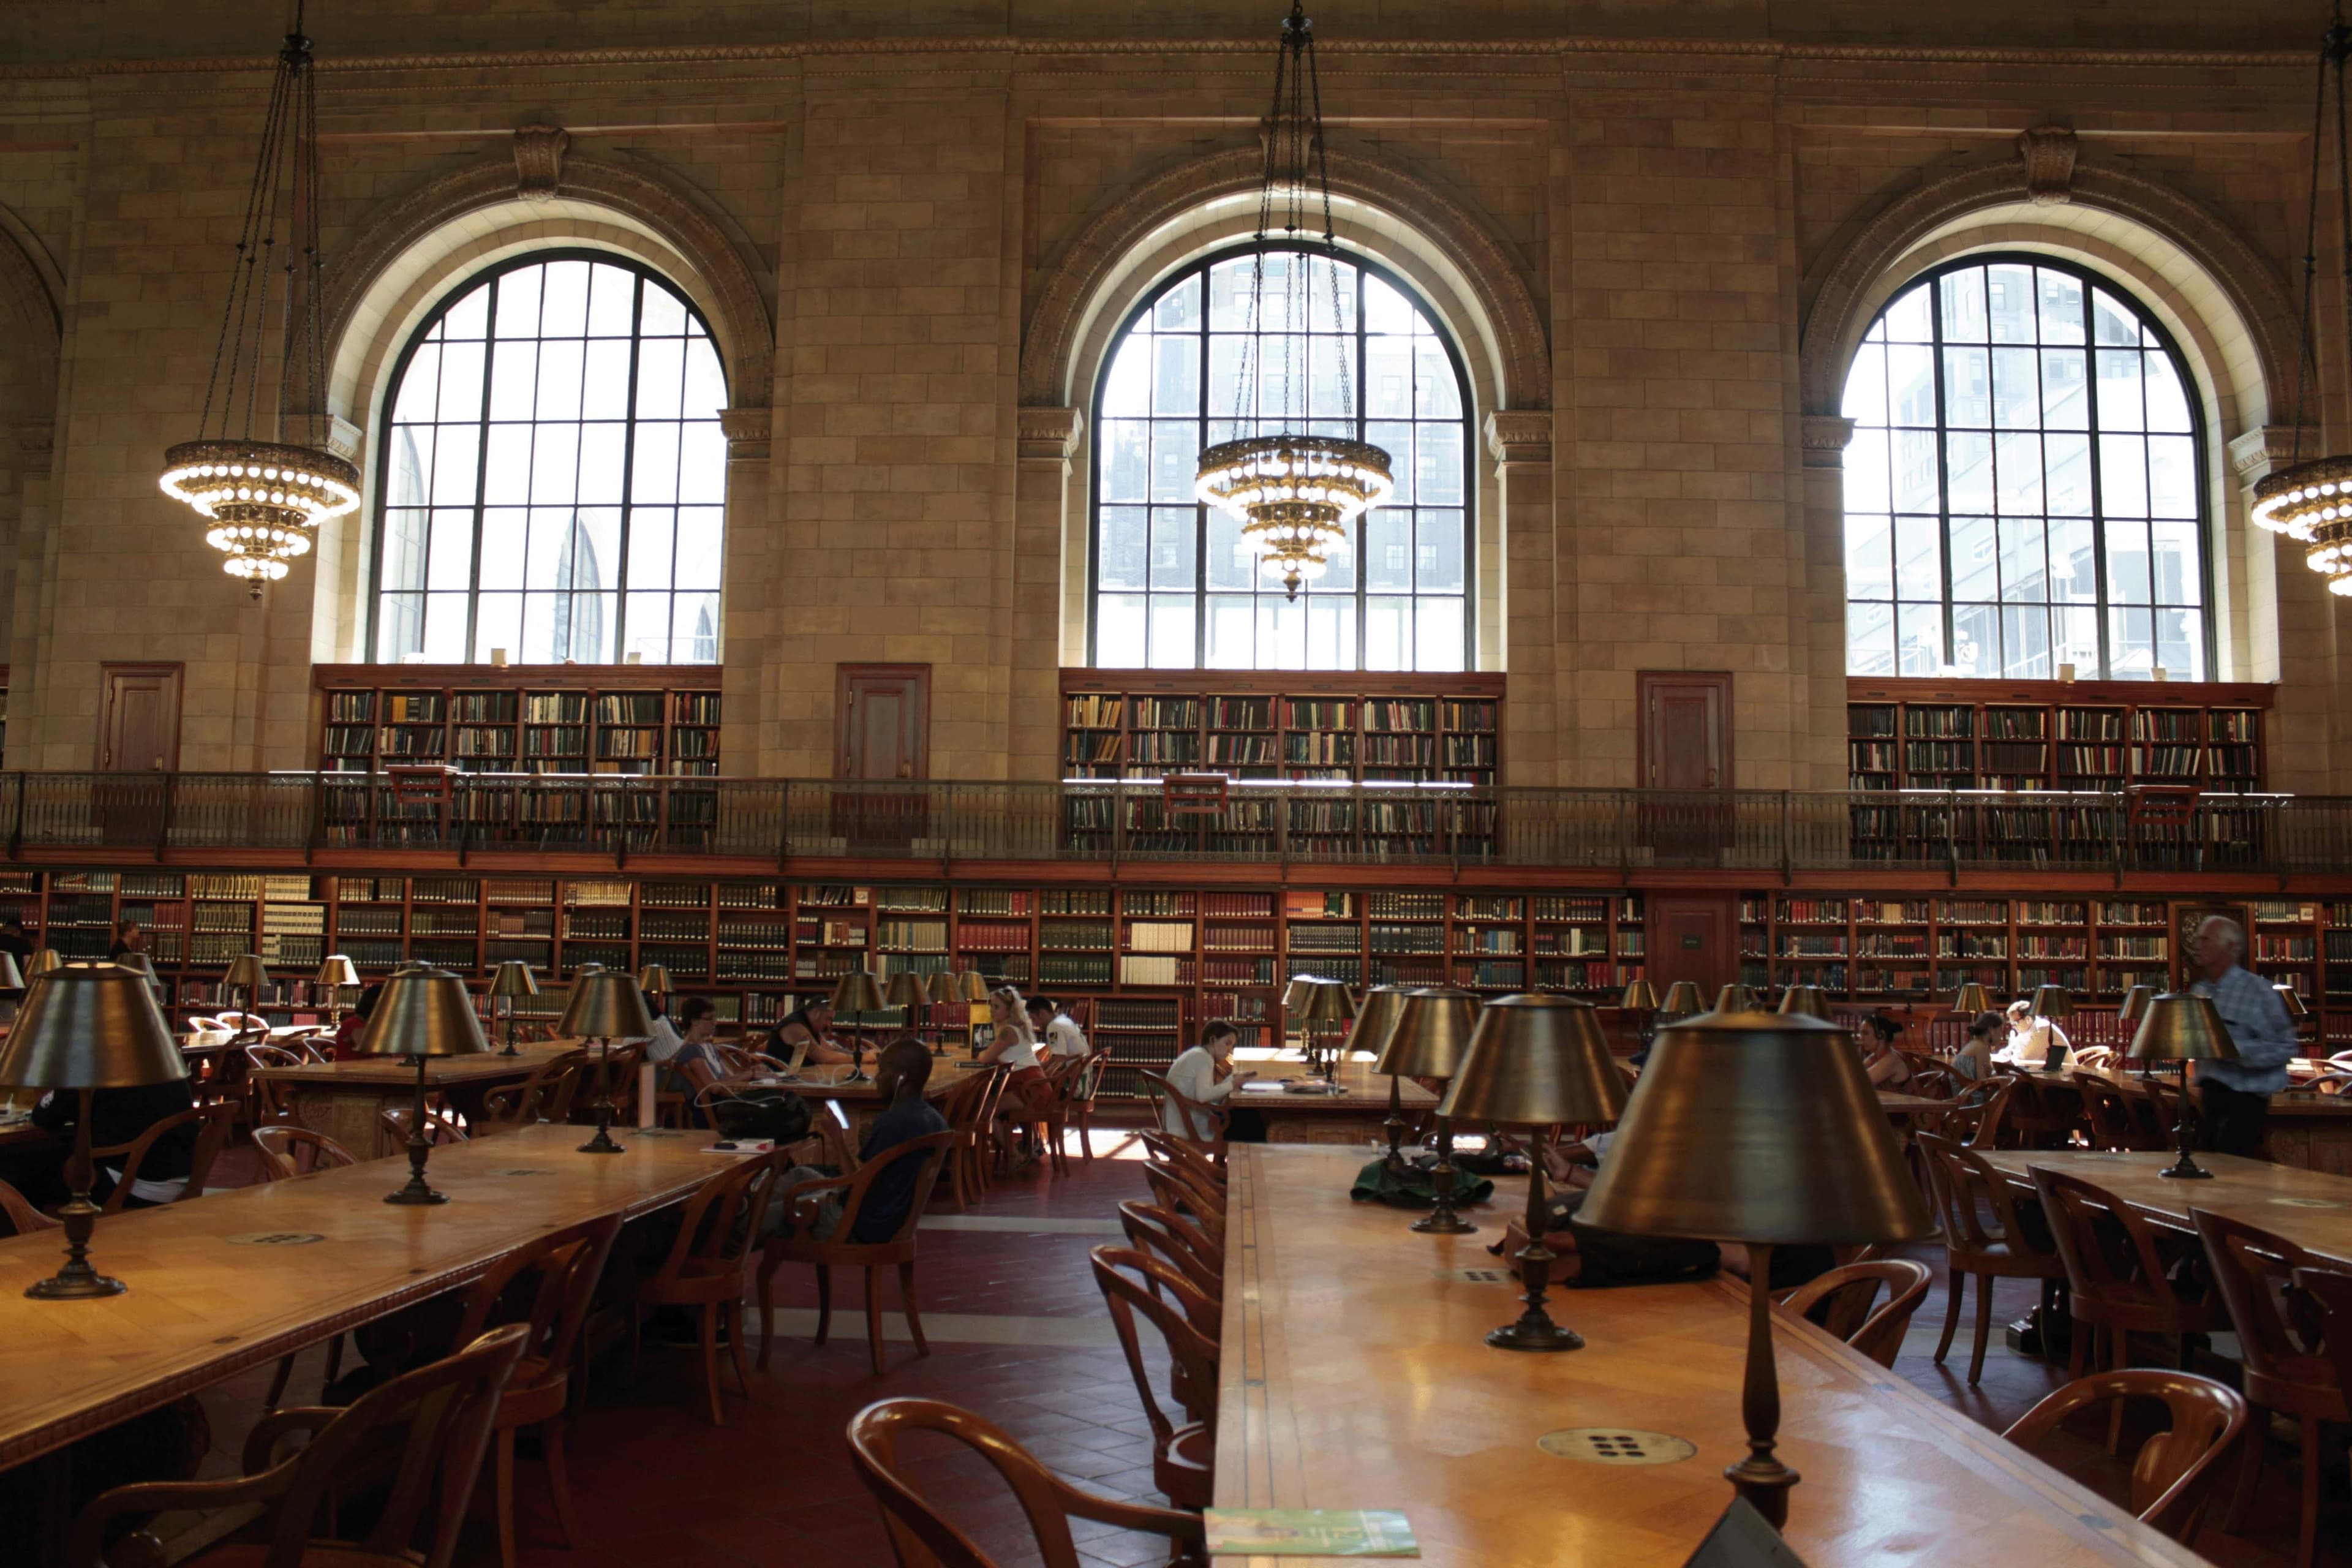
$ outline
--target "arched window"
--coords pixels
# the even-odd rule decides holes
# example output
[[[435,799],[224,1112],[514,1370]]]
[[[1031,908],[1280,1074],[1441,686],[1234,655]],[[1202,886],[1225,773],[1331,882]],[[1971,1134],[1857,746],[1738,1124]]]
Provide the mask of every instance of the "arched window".
[[[1267,333],[1261,363],[1268,382],[1288,371],[1307,380],[1311,434],[1360,436],[1389,451],[1397,485],[1390,505],[1361,519],[1324,574],[1288,604],[1278,581],[1266,577],[1232,518],[1193,501],[1197,458],[1204,445],[1277,429],[1274,419],[1248,430],[1234,415],[1243,403],[1240,374],[1250,321],[1251,253],[1247,249],[1202,260],[1168,281],[1132,312],[1106,362],[1094,405],[1092,663],[1103,667],[1462,670],[1469,664],[1471,552],[1467,382],[1454,347],[1403,283],[1370,264],[1339,261],[1281,249],[1266,255],[1265,321],[1282,321],[1281,290],[1312,289],[1307,342]],[[1269,384],[1259,407],[1282,407],[1280,390]],[[1327,303],[1338,283],[1339,331]],[[1339,370],[1346,356],[1349,401],[1344,403]]]
[[[652,663],[716,660],[727,454],[718,416],[728,401],[723,371],[706,322],[682,295],[652,271],[604,253],[541,253],[470,279],[444,302],[404,353],[394,373],[380,471],[378,549],[370,645],[379,661],[486,662],[498,648],[517,663],[614,663],[631,652]]]
[[[2210,663],[2203,437],[2184,361],[2162,329],[2112,280],[2044,257],[1972,258],[1940,269],[1899,292],[1873,324],[1848,374],[1843,412],[1857,425],[1844,467],[1849,672],[1860,675],[2054,677],[2068,664],[2083,678],[2206,679]]]

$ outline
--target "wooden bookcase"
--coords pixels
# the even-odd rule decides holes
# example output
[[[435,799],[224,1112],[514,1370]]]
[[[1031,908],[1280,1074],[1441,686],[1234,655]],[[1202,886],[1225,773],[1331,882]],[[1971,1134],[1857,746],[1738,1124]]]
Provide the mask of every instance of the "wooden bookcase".
[[[541,667],[347,665],[317,667],[314,682],[320,696],[319,767],[325,772],[374,773],[403,763],[442,763],[468,773],[660,774],[677,777],[717,776],[720,770],[719,670],[711,666]]]
[[[1855,790],[2113,791],[2141,784],[2186,784],[2209,792],[2259,793],[2263,789],[2263,725],[2275,689],[2255,684],[1975,680],[1963,682],[1858,678],[1848,680],[1849,787]]]

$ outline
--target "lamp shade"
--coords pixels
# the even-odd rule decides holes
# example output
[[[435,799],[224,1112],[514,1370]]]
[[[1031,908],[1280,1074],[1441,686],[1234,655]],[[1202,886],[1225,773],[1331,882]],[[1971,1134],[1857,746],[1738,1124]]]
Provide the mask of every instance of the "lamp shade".
[[[1352,1049],[1369,1052],[1378,1058],[1383,1054],[1411,988],[1384,984],[1369,988],[1359,1005],[1357,1017],[1348,1043]]]
[[[0,1087],[58,1089],[95,1089],[165,1083],[185,1079],[188,1069],[170,1027],[142,975],[115,963],[77,963],[57,964],[29,989],[12,1028],[0,1046]]]
[[[387,980],[356,1046],[360,1054],[423,1058],[481,1054],[488,1048],[463,979],[453,972],[427,966],[405,968]]]
[[[2074,1010],[2071,994],[2063,986],[2043,984],[2036,987],[2031,1000],[2032,1012],[2034,1016],[2055,1019],[2072,1016]]]
[[[959,976],[948,972],[940,972],[927,977],[925,983],[928,1002],[934,1005],[949,1005],[960,1000]]]
[[[1704,1011],[1704,1003],[1696,983],[1686,980],[1674,982],[1669,987],[1658,1009],[1661,1014],[1669,1018],[1680,1018],[1696,1016]]]
[[[569,1037],[610,1040],[648,1038],[653,1033],[653,1021],[635,978],[619,971],[598,970],[578,973],[571,987],[567,1005],[559,1025],[559,1034]]]
[[[224,977],[224,985],[253,989],[270,984],[270,979],[262,960],[257,954],[247,953],[234,959]]]
[[[1759,1010],[1755,994],[1748,985],[1733,982],[1720,988],[1713,1010],[1719,1013],[1733,1012],[1745,1012]]]
[[[1778,1015],[1816,1018],[1825,1022],[1830,1020],[1829,1004],[1821,988],[1811,984],[1791,984],[1784,989],[1778,1008]]]
[[[1294,976],[1286,983],[1281,1005],[1286,1017],[1295,1022],[1298,1011],[1304,1005],[1311,988],[1326,983],[1314,975],[1299,974]]]
[[[0,952],[0,990],[22,990],[26,982],[12,954]]]
[[[929,1005],[929,987],[923,976],[909,971],[901,971],[891,976],[887,993],[887,1000],[890,1006],[898,1008],[910,1008]]]
[[[112,961],[121,966],[133,971],[151,982],[156,979],[155,971],[148,955],[138,952],[128,952]]]
[[[2227,1028],[2210,999],[2191,993],[2164,993],[2149,999],[2126,1055],[2143,1060],[2234,1059],[2239,1054]]]
[[[667,995],[673,989],[671,980],[666,966],[659,963],[646,963],[641,967],[636,976],[637,984],[642,992]]]
[[[2285,984],[2276,984],[2273,987],[2291,1019],[2301,1019],[2310,1016],[2310,1008],[2293,985]]]
[[[1655,1011],[1659,1008],[1659,996],[1647,978],[1636,978],[1626,985],[1620,1003],[1621,1007],[1627,1010]]]
[[[958,977],[960,998],[968,1003],[984,1003],[989,997],[989,988],[985,979],[977,970],[966,970]]]
[[[1599,1176],[1578,1215],[1584,1224],[1634,1233],[1759,1243],[1866,1243],[1926,1236],[1930,1226],[1895,1133],[1845,1030],[1803,1014],[1709,1014],[1662,1032],[1627,1106]]]
[[[1318,1024],[1329,1025],[1351,1022],[1357,1017],[1358,1011],[1353,996],[1345,984],[1331,981],[1317,981],[1312,983],[1297,1009],[1288,1014],[1289,1021],[1296,1024]]]
[[[1481,1011],[1478,998],[1469,992],[1444,988],[1424,988],[1404,992],[1396,1018],[1372,1070],[1395,1076],[1452,1079],[1466,1053]]]
[[[44,947],[34,953],[25,968],[25,973],[28,979],[36,979],[59,967],[64,962],[60,954],[54,949]]]
[[[533,972],[527,961],[509,960],[499,963],[488,992],[491,997],[516,998],[539,995],[539,990]]]
[[[314,978],[316,984],[334,987],[352,987],[362,984],[361,978],[352,960],[347,955],[336,953],[324,958]]]
[[[2119,1019],[2124,1022],[2135,1022],[2144,1016],[2147,1005],[2158,994],[2156,986],[2138,983],[2129,987],[2119,1005]]]
[[[832,994],[831,1004],[835,1013],[854,1016],[880,1013],[887,1009],[879,986],[871,973],[861,968],[845,974],[839,978]]]
[[[1484,1007],[1439,1108],[1441,1117],[1533,1127],[1617,1121],[1627,1103],[1625,1081],[1610,1055],[1594,1007],[1570,998],[1521,993],[1496,998]]]
[[[1995,1010],[1987,988],[1980,983],[1969,982],[1959,986],[1956,994],[1952,1009],[1955,1014],[1971,1017],[1985,1012]]]

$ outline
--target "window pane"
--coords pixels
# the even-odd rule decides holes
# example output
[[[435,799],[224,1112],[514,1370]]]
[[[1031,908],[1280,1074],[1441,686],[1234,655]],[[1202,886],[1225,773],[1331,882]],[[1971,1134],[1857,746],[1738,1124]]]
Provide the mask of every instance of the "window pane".
[[[1921,344],[1894,343],[1888,348],[1889,405],[1890,424],[1902,426],[1932,427],[1936,421],[1935,363],[1932,349]]]
[[[2147,440],[2151,516],[2183,519],[2195,517],[2199,510],[2197,493],[2195,451],[2192,438],[2186,436],[2151,436]]]
[[[383,556],[383,586],[389,590],[411,590],[424,587],[428,530],[427,513],[415,508],[389,510],[385,515]]]
[[[1459,506],[1463,500],[1464,469],[1462,427],[1458,425],[1422,425],[1416,426],[1415,500],[1423,505]]]
[[[376,658],[380,661],[397,662],[409,653],[421,650],[423,629],[423,595],[389,592],[382,596],[378,615]]]
[[[1412,585],[1412,513],[1384,508],[1370,514],[1365,526],[1364,570],[1367,588],[1372,592],[1409,592]]]
[[[2042,268],[2036,274],[2039,295],[2039,337],[2043,344],[2081,344],[2084,341],[2084,288],[2080,279],[2068,273]]]
[[[2000,596],[2001,581],[1995,521],[1989,518],[1954,518],[1951,522],[1951,547],[1952,591],[1955,598],[1988,600]]]
[[[435,590],[455,590],[462,594],[471,584],[474,516],[470,510],[451,510],[434,511],[431,521],[431,542],[425,586]]]
[[[1952,608],[1952,647],[1949,660],[1958,673],[1971,676],[1986,676],[2000,674],[1999,606],[1990,605],[1954,605]],[[1910,606],[1905,606],[1905,623],[1907,633],[1911,617]]]
[[[1154,668],[1192,668],[1195,664],[1195,605],[1192,595],[1153,595],[1150,605],[1150,664]]]
[[[1856,599],[1891,599],[1894,594],[1893,558],[1893,529],[1891,520],[1882,516],[1860,516],[1849,514],[1846,522],[1846,565],[1848,595]]]
[[[485,589],[517,589],[523,588],[528,536],[527,514],[520,508],[490,508],[484,510],[480,532],[479,586]]]
[[[2148,514],[2147,439],[2137,435],[2102,435],[2099,443],[2101,497],[2104,511],[2107,517],[2146,518]]]
[[[1217,508],[1207,510],[1207,556],[1204,574],[1208,588],[1250,590],[1255,587],[1259,565],[1257,554],[1243,539],[1239,520]]]
[[[1207,598],[1206,647],[1203,663],[1205,668],[1245,669],[1253,666],[1253,634],[1255,616],[1254,597],[1244,595],[1212,595]]]
[[[2158,521],[2152,525],[2153,558],[2152,599],[2159,605],[2197,605],[2202,599],[2196,523],[2182,521]]]
[[[2042,502],[2051,515],[2086,517],[2093,511],[2094,495],[2091,479],[2089,437],[2084,434],[2060,432],[2043,437],[2043,453],[2046,479]]]
[[[1404,596],[1375,595],[1366,599],[1365,668],[1371,670],[1402,670],[1412,668],[1412,600]]]
[[[1146,600],[1139,595],[1106,594],[1098,596],[1096,621],[1096,664],[1108,668],[1144,668],[1147,623]]]
[[[2093,605],[2075,605],[2052,611],[2055,643],[2053,675],[2058,674],[2057,665],[2073,664],[2078,677],[2095,676],[2100,667],[2098,613]]]
[[[719,595],[714,592],[677,594],[673,598],[669,658],[680,662],[717,662],[719,658],[721,632]]]
[[[2052,519],[2048,525],[2048,542],[2052,564],[2053,601],[2069,601],[2094,605],[2097,593],[2097,568],[2094,524],[2087,519]]]
[[[1889,507],[1887,434],[1874,429],[1858,429],[1845,451],[1843,461],[1843,489],[1846,507],[1851,510],[1868,512],[1883,511]]]
[[[1464,601],[1458,597],[1433,597],[1423,595],[1418,602],[1416,617],[1417,626],[1416,668],[1424,672],[1454,671],[1464,668],[1465,633]]]
[[[1842,399],[1842,415],[1867,426],[1887,423],[1886,385],[1886,350],[1883,345],[1867,342],[1858,349],[1850,367]]]
[[[1139,420],[1118,419],[1107,421],[1101,428],[1100,442],[1102,457],[1101,499],[1109,502],[1140,502],[1149,499],[1149,425]]]
[[[1305,603],[1287,601],[1280,594],[1261,595],[1257,601],[1256,658],[1259,668],[1305,668]]]
[[[521,623],[522,595],[515,593],[483,593],[478,602],[473,662],[491,662],[495,654],[502,650],[510,662],[519,660],[521,653]]]
[[[1150,325],[1162,331],[1196,331],[1200,329],[1202,291],[1201,279],[1196,274],[1166,291],[1155,304]]]
[[[2151,601],[2148,568],[2148,524],[2132,520],[2109,520],[2103,528],[2107,575],[2107,597],[2111,604],[2146,605]]]
[[[1158,508],[1151,510],[1150,582],[1151,588],[1190,591],[1195,586],[1198,570],[1197,551],[1198,507]]]
[[[1998,510],[2004,515],[2040,514],[2043,511],[2043,456],[2039,434],[2002,432],[1995,437]]]
[[[1138,590],[1149,585],[1148,512],[1140,507],[1103,507],[1098,511],[1097,584],[1104,590]]]
[[[1994,510],[1994,492],[1991,438],[1989,435],[1956,431],[1946,441],[1948,504],[1957,511],[1981,513]]]
[[[2037,429],[2041,423],[2041,377],[2040,356],[2036,351],[2023,348],[2001,348],[1993,351],[1992,423],[2004,429]]]
[[[1854,602],[1848,605],[1848,666],[1850,673],[1888,675],[1895,673],[1893,605],[1888,604]]]
[[[1897,621],[1899,673],[1908,676],[1935,675],[1943,664],[1943,612],[1941,605],[1908,604],[1900,605]]]
[[[724,510],[715,507],[681,508],[677,515],[677,538],[674,584],[677,588],[715,592],[723,586]],[[664,585],[657,578],[638,585],[651,587]],[[656,512],[653,525],[658,530],[664,520]]]
[[[1993,423],[1988,351],[1982,348],[1949,347],[1944,351],[1944,405],[1947,423],[1953,427],[1983,428]]]
[[[1945,482],[1940,468],[1943,459],[1937,435],[1933,429],[1898,429],[1892,433],[1892,482],[1893,510],[1906,512],[1934,510],[1943,502]]]
[[[1352,595],[1312,594],[1304,598],[1307,608],[1307,668],[1325,669],[1352,669],[1356,666],[1355,601]]]
[[[2032,283],[2033,268],[2015,264],[1996,264],[1986,268],[1988,314],[1993,342],[2028,344],[2036,342],[2036,304]]]
[[[2117,677],[2145,679],[2150,675],[2154,663],[2153,631],[2153,612],[2148,608],[2119,607],[2109,610],[2109,652],[2111,673]]]
[[[2082,429],[2087,426],[2089,409],[2084,353],[2082,350],[2044,349],[2039,356],[2043,425],[2050,429]]]
[[[1432,592],[1458,594],[1465,591],[1464,516],[1459,510],[1426,510],[1419,512],[1416,524],[1417,544],[1415,586],[1425,595]]]
[[[467,612],[467,595],[461,593],[433,593],[425,595],[425,619],[423,649],[427,663],[465,662]]]
[[[2001,608],[2002,662],[2001,673],[2011,678],[2047,679],[2054,673],[2050,657],[2049,612],[2039,606],[2023,606],[2012,604]]]
[[[2121,352],[2105,350],[2097,351],[2097,417],[2102,429],[2112,431],[2135,431],[2146,428],[2141,374],[2142,354],[2136,350]]]
[[[1202,443],[1199,421],[1190,420],[1154,420],[1151,425],[1151,466],[1150,500],[1162,502],[1189,502],[1193,500]]]
[[[2202,624],[2195,611],[2184,609],[2158,609],[2155,616],[2157,661],[2166,669],[2168,679],[2195,681],[2204,679],[2202,654]]]
[[[1897,591],[1902,597],[1918,599],[1939,598],[1943,593],[1942,542],[1937,520],[1932,518],[1905,517],[1895,519],[1895,568]]]
[[[1942,336],[1948,342],[1982,342],[1988,338],[1983,269],[1970,267],[1948,273],[1935,286],[1942,298]],[[1923,285],[1917,291],[1924,295],[1927,289]]]
[[[2149,431],[2189,433],[2193,428],[2184,390],[2168,357],[2159,352],[2146,353],[2144,386]]]

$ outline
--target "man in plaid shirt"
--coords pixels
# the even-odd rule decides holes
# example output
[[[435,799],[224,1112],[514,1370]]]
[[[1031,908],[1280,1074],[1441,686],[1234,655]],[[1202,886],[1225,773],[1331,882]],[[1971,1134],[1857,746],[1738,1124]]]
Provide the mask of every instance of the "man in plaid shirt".
[[[2254,1157],[2262,1146],[2270,1097],[2287,1085],[2286,1063],[2299,1050],[2293,1023],[2272,984],[2241,965],[2247,938],[2236,921],[2216,915],[2202,921],[2189,943],[2189,957],[2200,976],[2189,989],[2211,1000],[2237,1048],[2236,1059],[2199,1061],[2195,1065],[2205,1148],[2214,1152]]]

